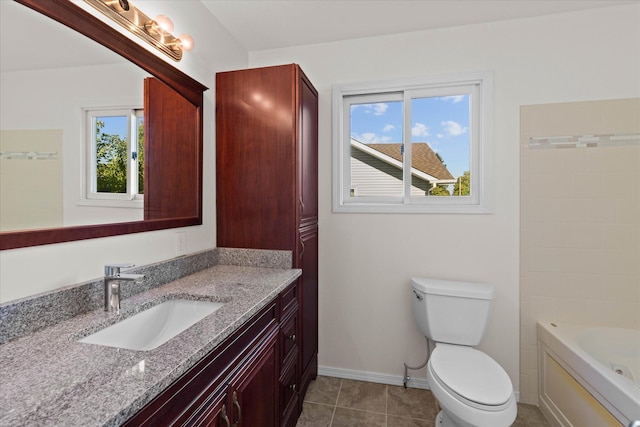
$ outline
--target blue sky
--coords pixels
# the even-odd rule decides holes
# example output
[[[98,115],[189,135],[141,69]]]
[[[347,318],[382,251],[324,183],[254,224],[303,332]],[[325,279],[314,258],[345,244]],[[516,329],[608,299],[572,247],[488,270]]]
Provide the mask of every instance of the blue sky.
[[[454,177],[460,176],[469,169],[469,95],[464,95],[455,96],[420,98],[412,98],[411,142],[427,142],[432,149],[440,155]],[[363,143],[394,143],[402,142],[403,129],[402,106],[402,101],[392,102],[352,105],[351,112],[351,137]]]
[[[127,116],[102,116],[97,119],[101,121],[106,125],[101,129],[103,133],[114,135],[115,134],[119,135],[121,139],[125,140],[129,140],[127,133]]]

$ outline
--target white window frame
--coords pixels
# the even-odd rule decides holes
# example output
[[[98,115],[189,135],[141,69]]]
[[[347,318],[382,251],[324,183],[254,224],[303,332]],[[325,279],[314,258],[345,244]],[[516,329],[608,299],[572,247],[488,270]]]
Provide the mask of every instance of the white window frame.
[[[142,107],[124,106],[126,107],[101,107],[83,108],[82,112],[83,118],[83,151],[82,174],[79,205],[88,206],[114,207],[142,209],[144,202],[144,194],[138,194],[137,165],[138,160],[132,158],[132,144],[137,142],[137,118],[144,115]],[[95,131],[93,122],[95,118],[105,116],[128,116],[128,129],[127,148],[129,160],[129,166],[127,170],[127,192],[118,194],[97,192],[95,188],[96,165],[95,161],[96,157]]]
[[[491,212],[492,184],[492,72],[488,71],[469,73],[339,85],[333,86],[333,212],[372,213],[461,213],[482,214]],[[404,99],[404,141],[410,141],[411,123],[411,104],[407,99],[422,96],[448,96],[470,92],[471,105],[470,120],[470,173],[471,187],[470,196],[447,196],[419,197],[411,196],[411,143],[406,143],[403,169],[404,195],[396,197],[352,197],[350,185],[350,159],[351,153],[350,130],[350,109],[345,106],[350,104],[350,100],[361,100],[374,94],[376,100],[393,99]]]

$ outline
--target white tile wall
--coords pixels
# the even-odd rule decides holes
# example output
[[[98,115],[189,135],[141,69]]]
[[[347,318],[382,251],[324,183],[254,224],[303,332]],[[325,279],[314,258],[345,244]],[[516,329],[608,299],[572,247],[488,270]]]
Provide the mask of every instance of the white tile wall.
[[[631,99],[525,106],[521,107],[521,166],[520,285],[521,304],[520,373],[520,398],[522,402],[537,404],[537,351],[536,324],[537,320],[632,328],[640,328],[640,144],[623,146],[580,148],[529,149],[529,137],[605,134],[640,134],[640,99]]]

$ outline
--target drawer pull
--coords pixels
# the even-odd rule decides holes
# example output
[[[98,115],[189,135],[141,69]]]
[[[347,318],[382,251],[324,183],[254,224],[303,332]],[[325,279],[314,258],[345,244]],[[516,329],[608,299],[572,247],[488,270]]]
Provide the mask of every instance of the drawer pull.
[[[234,406],[236,407],[238,413],[238,417],[237,421],[234,422],[234,427],[238,427],[240,423],[242,418],[241,407],[238,401],[237,396],[237,394],[234,390],[232,398]]]
[[[296,341],[296,334],[293,334],[287,337],[287,338],[292,341]]]
[[[295,392],[296,390],[296,384],[294,383],[295,384],[291,384],[289,387],[291,390]]]
[[[226,405],[223,404],[221,411],[221,418],[224,420],[226,427],[231,427],[231,425],[228,417],[226,411]]]

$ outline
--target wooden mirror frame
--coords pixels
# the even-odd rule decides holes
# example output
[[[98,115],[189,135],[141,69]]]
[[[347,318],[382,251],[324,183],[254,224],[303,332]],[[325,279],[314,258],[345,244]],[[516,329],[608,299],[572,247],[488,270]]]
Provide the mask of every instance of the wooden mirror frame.
[[[51,18],[106,47],[148,72],[177,92],[196,107],[197,135],[197,165],[192,166],[197,169],[197,200],[198,212],[195,216],[137,221],[131,222],[105,224],[5,232],[0,233],[0,250],[4,250],[50,244],[158,230],[197,225],[202,224],[202,192],[203,102],[203,93],[207,88],[195,80],[105,23],[68,0],[13,0]]]

